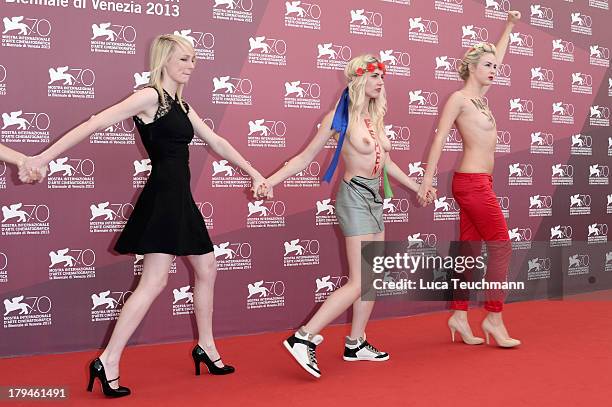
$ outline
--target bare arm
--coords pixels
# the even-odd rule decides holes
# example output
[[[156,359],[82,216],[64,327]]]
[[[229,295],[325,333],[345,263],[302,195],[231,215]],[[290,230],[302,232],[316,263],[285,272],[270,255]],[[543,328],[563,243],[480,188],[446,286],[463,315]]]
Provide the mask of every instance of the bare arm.
[[[324,118],[318,131],[306,148],[297,155],[290,159],[288,163],[268,178],[267,182],[271,188],[272,187],[280,183],[289,177],[303,170],[315,157],[317,153],[321,151],[330,137],[334,134],[334,130],[331,130],[331,125],[334,113],[332,110]]]
[[[233,164],[238,166],[246,172],[255,180],[263,180],[263,178],[259,172],[250,165],[247,161],[228,141],[211,130],[202,120],[194,109],[190,106],[188,117],[195,131],[195,135],[206,142],[216,154],[226,159]]]
[[[21,178],[25,182],[39,181],[44,178],[47,166],[49,162],[68,149],[74,146],[93,133],[108,127],[113,124],[140,113],[155,106],[158,102],[157,92],[151,88],[147,88],[136,92],[124,100],[108,108],[97,114],[90,117],[90,119],[74,128],[68,132],[39,155],[26,158],[24,165],[25,172],[29,174],[29,178]]]
[[[496,45],[496,53],[498,65],[502,64],[507,48],[509,41],[509,37],[515,24],[521,17],[520,12],[516,11],[509,11],[506,25],[504,30],[501,36]]]
[[[392,177],[411,190],[417,192],[420,186],[420,185],[410,178],[391,158],[389,154],[385,163],[385,167],[388,175]]]
[[[521,15],[519,11],[509,11],[506,25],[503,32],[501,36],[496,44],[496,56],[498,67],[502,64],[506,53],[509,41],[510,34],[516,22],[520,19]],[[483,95],[489,90],[490,86],[485,86],[482,93]]]
[[[0,161],[4,161],[8,163],[16,165],[20,165],[26,159],[25,155],[14,150],[10,148],[0,144]]]
[[[454,92],[446,103],[444,107],[438,123],[437,132],[434,137],[427,160],[427,166],[422,183],[431,185],[436,168],[448,135],[456,119],[459,115],[461,113],[463,101],[463,96],[458,92]]]
[[[423,203],[429,200],[427,196],[430,191],[435,199],[435,190],[432,186],[433,178],[436,169],[444,146],[448,135],[456,119],[462,111],[463,97],[459,92],[454,92],[446,103],[444,107],[438,123],[437,132],[434,137],[427,160],[427,167],[424,175],[423,180],[418,192],[419,200]]]
[[[111,125],[138,114],[158,103],[157,92],[151,88],[146,88],[135,93],[124,100],[108,108],[97,114],[90,117],[90,119],[71,130],[49,147],[39,156],[47,163],[68,149],[74,146],[93,133],[106,128]]]

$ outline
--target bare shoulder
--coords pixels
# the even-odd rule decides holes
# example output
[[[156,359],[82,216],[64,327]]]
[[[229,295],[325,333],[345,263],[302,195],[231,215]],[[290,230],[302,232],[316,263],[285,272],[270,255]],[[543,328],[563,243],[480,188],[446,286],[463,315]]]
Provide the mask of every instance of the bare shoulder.
[[[331,126],[335,112],[335,110],[331,110],[324,116],[321,122],[321,126],[324,126],[328,128],[331,128]]]
[[[159,99],[157,92],[154,88],[148,87],[139,90],[135,92],[126,99],[125,99],[123,103],[138,112],[146,111],[147,110],[152,109],[157,106]]]
[[[457,113],[461,113],[465,106],[467,101],[466,97],[460,90],[452,93],[446,103],[445,109],[451,111],[456,111]]]
[[[331,112],[326,113],[324,117],[322,118],[319,126],[314,137],[317,139],[327,139],[332,136],[335,132],[332,128],[332,124],[334,115],[334,111],[329,111]]]
[[[159,97],[157,92],[154,88],[150,87],[146,87],[133,93],[132,98],[137,101],[146,104],[151,103],[157,103]]]
[[[466,97],[461,90],[459,90],[452,93],[449,98],[449,103],[458,104],[456,105],[461,105],[466,101]]]

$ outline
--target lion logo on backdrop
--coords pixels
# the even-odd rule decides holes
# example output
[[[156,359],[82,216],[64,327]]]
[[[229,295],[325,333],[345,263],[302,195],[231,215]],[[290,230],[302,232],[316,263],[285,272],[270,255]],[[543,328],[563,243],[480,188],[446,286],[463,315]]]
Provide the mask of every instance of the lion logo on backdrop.
[[[91,205],[90,208],[91,212],[91,216],[90,221],[91,221],[99,217],[104,217],[104,219],[109,221],[114,219],[117,214],[112,210],[108,207],[110,203],[108,202],[104,202],[97,205]]]
[[[110,294],[110,290],[102,292],[96,294],[92,294],[91,297],[93,305],[91,309],[92,311],[101,306],[105,305],[107,310],[110,309],[114,309],[117,304],[116,300],[108,297]]]
[[[3,125],[2,130],[3,130],[10,126],[17,125],[19,130],[25,130],[29,127],[30,123],[25,119],[20,117],[24,111],[16,111],[8,113],[2,113]]]
[[[300,245],[299,246],[300,239],[295,239],[288,242],[284,242],[284,247],[285,251],[284,256],[288,256],[291,253],[295,252],[296,255],[302,255],[304,252],[304,247]]]
[[[285,17],[286,16],[287,16],[294,13],[298,15],[298,17],[304,17],[305,13],[305,9],[299,5],[303,2],[299,1],[286,1],[285,3],[286,9]]]
[[[268,288],[262,286],[265,280],[261,280],[254,283],[249,283],[247,287],[248,287],[248,290],[249,294],[247,298],[251,298],[254,295],[258,294],[260,296],[257,298],[262,298],[267,296],[270,292]]]
[[[20,302],[24,299],[24,295],[20,296],[14,297],[10,300],[6,299],[3,301],[5,309],[4,317],[14,311],[19,311],[19,315],[27,315],[29,311],[28,305]]]
[[[106,36],[106,41],[116,41],[116,33],[110,29],[111,23],[107,21],[107,23],[96,24],[92,24],[91,29],[92,27],[92,36],[91,40],[95,40],[99,37]]]
[[[49,251],[49,255],[51,263],[50,268],[55,266],[60,263],[64,263],[63,267],[73,267],[76,260],[73,256],[67,254],[70,249],[68,248],[55,251]]]
[[[238,254],[233,250],[234,249],[229,248],[230,242],[225,242],[218,245],[214,245],[214,252],[215,258],[217,258],[221,256],[225,256],[225,260],[232,259]]]
[[[328,198],[321,201],[317,201],[316,203],[317,211],[316,215],[318,215],[326,211],[328,216],[329,215],[333,215],[335,211],[335,207],[330,203],[332,198]]]
[[[152,170],[151,160],[149,159],[143,159],[141,160],[136,160],[133,162],[134,168],[134,172],[133,176],[135,176],[140,175],[146,172],[150,175]]]
[[[4,30],[1,34],[6,34],[11,31],[19,31],[18,34],[23,35],[27,35],[29,28],[26,24],[22,22],[25,16],[17,16],[12,18],[4,17],[3,20],[4,26]]]
[[[191,285],[188,285],[181,287],[178,289],[173,289],[173,295],[174,299],[173,304],[175,304],[180,301],[185,300],[185,303],[193,303],[193,293],[189,292],[190,286]]]

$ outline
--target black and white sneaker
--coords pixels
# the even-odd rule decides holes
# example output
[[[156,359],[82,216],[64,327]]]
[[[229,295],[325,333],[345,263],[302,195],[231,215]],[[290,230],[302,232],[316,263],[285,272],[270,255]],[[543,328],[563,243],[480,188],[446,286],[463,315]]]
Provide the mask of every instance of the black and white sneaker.
[[[385,361],[389,359],[389,354],[388,354],[379,350],[365,340],[365,332],[364,337],[356,340],[352,340],[348,337],[346,337],[345,344],[345,348],[343,358],[346,361]]]
[[[308,334],[303,335],[298,332],[286,339],[283,343],[285,347],[299,364],[310,374],[318,378],[322,375],[318,367],[316,356],[316,346],[320,344],[323,340],[322,335],[315,335],[310,340]]]

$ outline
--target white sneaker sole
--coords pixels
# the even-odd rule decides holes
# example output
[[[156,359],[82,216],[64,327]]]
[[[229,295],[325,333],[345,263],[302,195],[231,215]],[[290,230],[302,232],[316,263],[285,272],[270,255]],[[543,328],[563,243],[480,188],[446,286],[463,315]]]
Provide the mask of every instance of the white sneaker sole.
[[[311,375],[317,378],[320,378],[320,373],[318,373],[312,370],[305,364],[294,354],[293,349],[287,341],[286,340],[282,342],[285,348],[286,348],[297,363],[307,372]]]
[[[381,362],[389,360],[389,355],[388,355],[384,358],[377,358],[379,359],[373,358],[351,358],[344,356],[343,355],[343,360],[346,361],[352,362],[357,361],[364,361]]]

